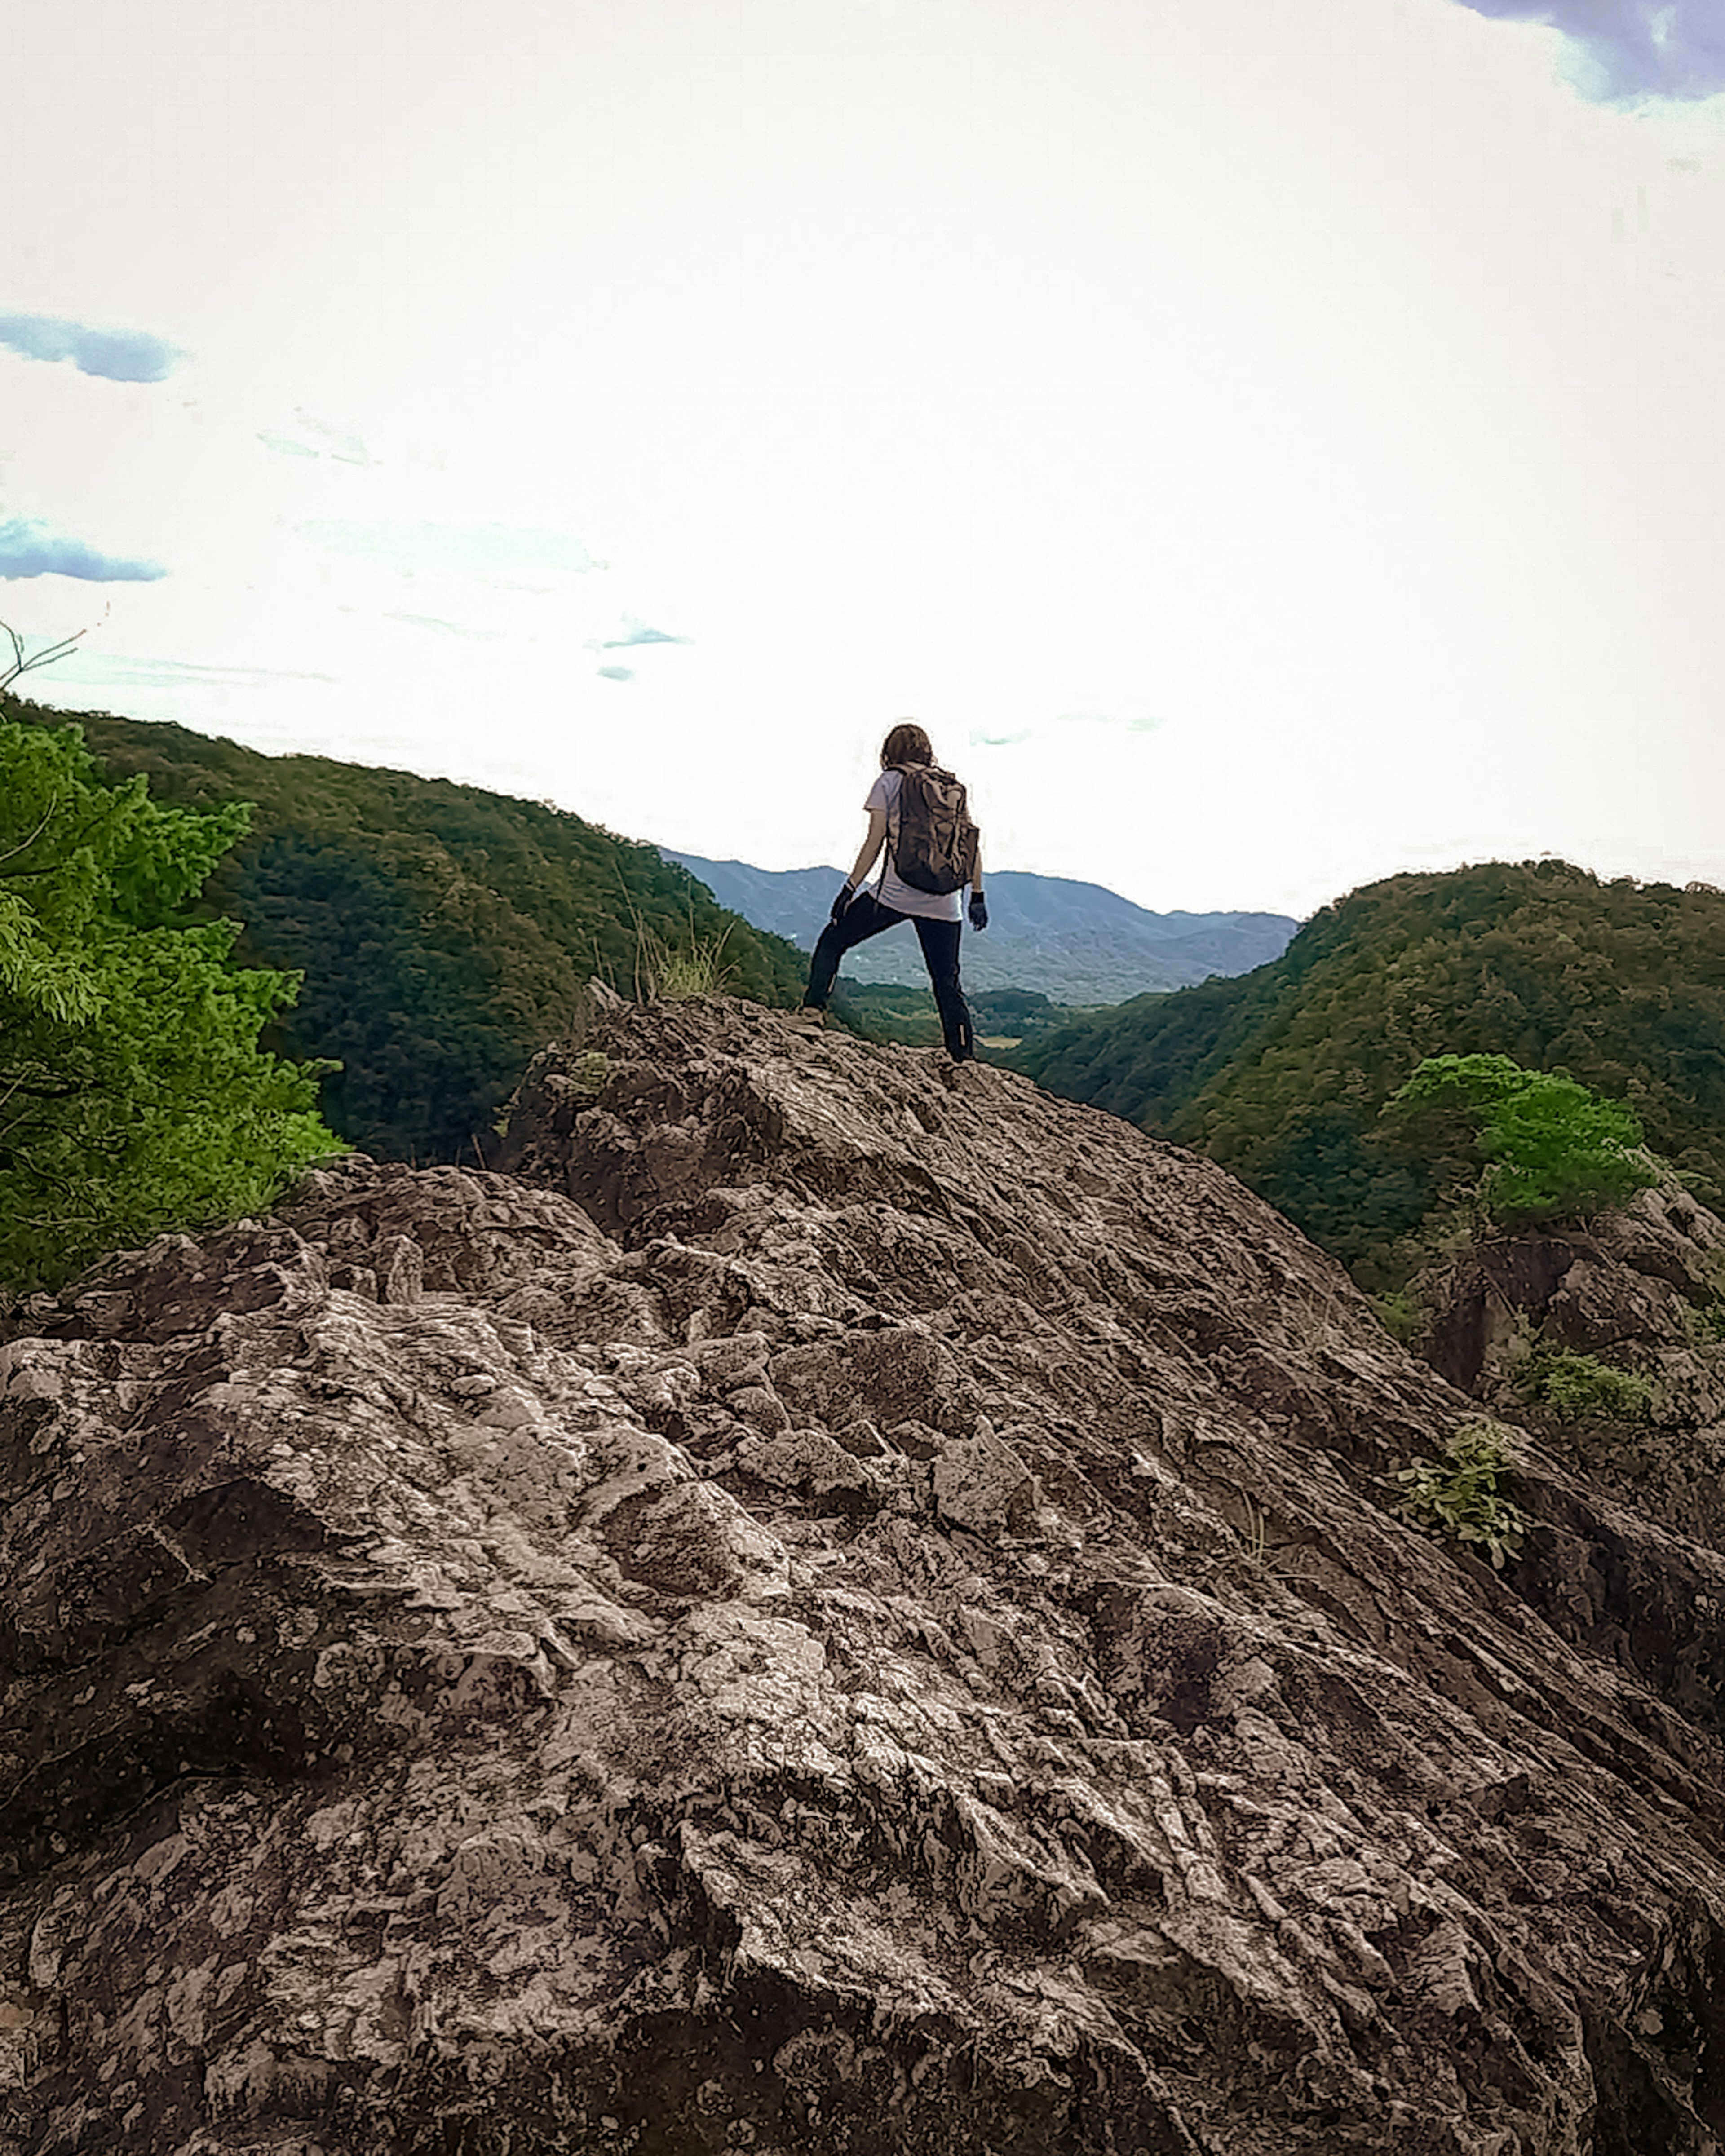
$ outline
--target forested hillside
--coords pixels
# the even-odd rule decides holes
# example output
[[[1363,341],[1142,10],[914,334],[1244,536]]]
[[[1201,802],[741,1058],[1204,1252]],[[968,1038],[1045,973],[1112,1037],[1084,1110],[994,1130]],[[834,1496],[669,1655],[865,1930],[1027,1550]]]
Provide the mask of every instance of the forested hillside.
[[[201,808],[243,800],[256,804],[249,833],[218,867],[206,892],[206,909],[244,924],[237,954],[247,964],[304,971],[299,1003],[277,1023],[270,1043],[290,1059],[338,1058],[343,1068],[324,1081],[323,1111],[331,1125],[358,1148],[389,1158],[470,1160],[531,1055],[565,1028],[581,985],[594,973],[630,988],[644,941],[649,954],[723,939],[731,990],[776,1005],[798,999],[806,963],[787,942],[751,928],[650,845],[623,839],[565,811],[453,783],[306,756],[272,757],[180,728],[0,697],[0,717],[54,727],[74,723],[111,778],[145,774],[156,799]]]
[[[1384,1279],[1394,1245],[1428,1215],[1451,1163],[1415,1153],[1378,1120],[1381,1106],[1425,1056],[1498,1053],[1538,1070],[1563,1070],[1638,1115],[1650,1145],[1671,1160],[1710,1203],[1725,1184],[1725,895],[1711,888],[1604,880],[1563,862],[1547,860],[1394,877],[1358,891],[1315,916],[1279,959],[1247,976],[1137,1001],[1091,1017],[1019,1051],[1018,1064],[1054,1090],[1098,1104],[1204,1151],[1231,1169],[1372,1282]]]

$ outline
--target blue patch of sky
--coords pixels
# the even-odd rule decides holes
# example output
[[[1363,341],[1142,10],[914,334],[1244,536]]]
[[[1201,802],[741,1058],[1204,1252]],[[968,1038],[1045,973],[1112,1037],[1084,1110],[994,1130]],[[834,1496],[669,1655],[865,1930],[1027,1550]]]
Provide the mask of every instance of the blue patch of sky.
[[[141,582],[159,580],[169,572],[160,564],[107,555],[80,539],[56,532],[39,520],[15,519],[0,523],[0,579],[26,579],[52,573],[90,582]]]
[[[256,438],[261,444],[276,453],[314,459],[319,459],[322,454],[319,449],[284,436],[259,431]]]
[[[1459,3],[1487,18],[1557,28],[1571,44],[1574,87],[1599,102],[1631,102],[1651,97],[1695,100],[1725,91],[1725,13],[1718,0],[1459,0]]]
[[[0,313],[0,345],[25,357],[53,362],[69,360],[82,373],[125,382],[147,383],[163,381],[184,353],[164,340],[145,332],[99,329],[61,318],[18,313]]]
[[[609,665],[598,668],[597,671],[601,678],[616,681],[627,681],[634,678],[634,670],[619,665]]]
[[[579,573],[604,567],[574,536],[550,530],[490,524],[472,525],[382,521],[373,522],[319,520],[302,522],[293,527],[301,537],[327,551],[367,559],[403,572],[448,571],[488,579],[491,572],[533,570]]]

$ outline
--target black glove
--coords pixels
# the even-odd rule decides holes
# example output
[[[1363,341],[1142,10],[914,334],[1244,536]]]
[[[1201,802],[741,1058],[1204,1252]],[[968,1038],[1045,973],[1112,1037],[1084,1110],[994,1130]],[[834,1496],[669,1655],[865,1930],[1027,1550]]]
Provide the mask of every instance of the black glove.
[[[973,891],[969,901],[968,912],[970,923],[973,930],[980,932],[987,929],[988,918],[985,897],[982,891]]]
[[[838,923],[856,895],[856,886],[847,881],[836,896],[830,909],[829,918],[834,924]]]

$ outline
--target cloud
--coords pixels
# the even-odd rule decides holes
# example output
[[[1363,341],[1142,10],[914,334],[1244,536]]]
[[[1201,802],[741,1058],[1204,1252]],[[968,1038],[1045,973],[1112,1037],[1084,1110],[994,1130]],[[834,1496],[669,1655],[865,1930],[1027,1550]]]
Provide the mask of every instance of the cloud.
[[[1460,0],[1460,3],[1487,18],[1541,24],[1558,29],[1571,45],[1574,86],[1596,102],[1622,102],[1645,98],[1700,99],[1725,91],[1725,17],[1717,0]]]
[[[255,439],[274,452],[316,460],[326,455],[333,460],[368,467],[373,461],[362,439],[331,426],[301,408],[296,408],[295,417],[300,424],[301,434],[309,433],[321,438],[321,446],[315,446],[306,440],[278,432],[259,430]]]
[[[1010,749],[1034,741],[1046,740],[1052,727],[1096,727],[1141,737],[1158,732],[1168,722],[1141,698],[1127,697],[1121,699],[1098,698],[1055,713],[1039,723],[1010,731],[993,732],[973,728],[968,737],[971,746]]]
[[[668,634],[650,627],[632,618],[624,616],[625,634],[619,638],[604,641],[594,648],[603,649],[617,649],[649,644],[685,644],[692,639]]]
[[[315,459],[321,455],[321,450],[284,436],[259,431],[255,439],[275,453]]]
[[[0,314],[0,344],[26,357],[50,362],[69,360],[85,374],[128,382],[153,382],[163,380],[184,353],[162,340],[144,332],[99,330],[60,318],[22,314]]]
[[[280,680],[333,681],[336,677],[323,673],[289,670],[206,665],[186,662],[100,654],[84,650],[66,663],[62,678],[89,686],[153,686],[178,684],[250,687]]]
[[[619,681],[627,681],[634,678],[634,670],[619,665],[603,666],[596,670],[601,678]]]
[[[1100,708],[1083,708],[1056,713],[1054,723],[1060,725],[1095,725],[1137,734],[1148,734],[1159,730],[1167,721],[1161,716],[1128,704],[1112,710]]]
[[[305,429],[322,438],[327,453],[336,460],[365,465],[372,462],[367,447],[362,438],[331,426],[302,408],[295,408],[295,416]]]
[[[46,525],[36,520],[15,519],[0,523],[0,579],[25,579],[51,573],[94,582],[157,581],[169,573],[162,566],[146,562],[126,560],[102,554],[80,540],[53,532]]]
[[[493,641],[502,640],[502,632],[470,628],[439,617],[431,617],[405,612],[385,612],[383,619],[439,633],[470,639]]]
[[[458,525],[414,522],[311,521],[293,526],[300,536],[328,551],[367,558],[404,572],[445,571],[470,575],[495,583],[491,572],[529,570],[579,573],[604,567],[578,540],[567,534],[545,529],[506,526],[498,524]]]

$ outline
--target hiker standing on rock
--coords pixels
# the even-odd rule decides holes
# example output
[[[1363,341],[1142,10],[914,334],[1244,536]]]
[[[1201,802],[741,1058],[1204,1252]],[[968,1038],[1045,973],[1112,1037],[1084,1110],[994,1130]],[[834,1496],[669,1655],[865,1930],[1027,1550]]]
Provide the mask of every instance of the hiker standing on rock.
[[[977,827],[968,818],[965,789],[952,773],[936,765],[929,737],[920,726],[904,721],[890,731],[880,752],[881,773],[866,798],[869,833],[815,947],[803,1007],[803,1014],[824,1014],[845,952],[908,918],[916,928],[939,1012],[946,1048],[954,1063],[974,1059],[971,1018],[959,981],[960,892],[968,882],[970,925],[980,932],[988,924]],[[886,846],[880,882],[872,893],[860,888]]]

